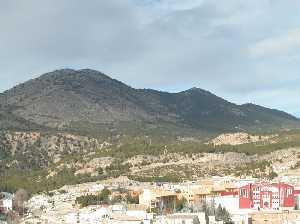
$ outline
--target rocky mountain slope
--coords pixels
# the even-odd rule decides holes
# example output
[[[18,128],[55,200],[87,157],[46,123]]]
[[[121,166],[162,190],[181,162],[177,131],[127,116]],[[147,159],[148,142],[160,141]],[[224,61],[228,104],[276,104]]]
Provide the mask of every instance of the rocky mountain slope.
[[[48,134],[37,132],[9,132],[0,132],[0,164],[7,168],[28,169],[44,168],[54,163],[58,163],[62,159],[69,155],[84,155],[100,150],[109,144],[106,142],[101,142],[97,139],[83,136],[77,136],[69,134],[64,134],[60,133],[54,134]]]
[[[155,141],[148,136],[136,137],[121,136],[107,139],[106,142],[102,139],[57,132],[29,132],[1,131],[0,136],[0,190],[14,190],[20,188],[24,188],[31,192],[47,191],[61,187],[67,184],[81,183],[125,175],[134,180],[143,181],[176,181],[196,179],[203,176],[220,175],[250,176],[268,178],[272,179],[277,176],[292,172],[300,172],[300,131],[282,132],[275,136],[262,136],[258,139],[254,136],[244,133],[239,135],[233,134],[224,134],[212,140],[222,140],[222,145],[210,144],[192,139],[188,141],[183,141],[179,139],[167,144]],[[240,144],[231,144],[233,136],[235,141],[247,141]]]
[[[34,129],[49,128],[62,130],[79,129],[83,130],[88,129],[94,130],[95,126],[102,130],[107,129],[108,133],[113,129],[118,129],[122,126],[130,127],[138,132],[145,129],[157,128],[157,124],[164,128],[171,125],[181,130],[187,128],[215,132],[243,130],[260,130],[298,127],[300,123],[298,119],[286,113],[251,104],[237,105],[229,102],[207,91],[197,88],[177,93],[169,93],[146,89],[134,89],[116,80],[112,79],[100,72],[88,69],[78,70],[64,69],[48,73],[12,88],[0,95],[0,127],[7,129]],[[135,128],[141,124],[146,126],[139,129]]]
[[[107,142],[102,142],[98,139],[66,134],[42,134],[38,132],[3,132],[0,137],[0,148],[5,150],[6,163],[2,165],[8,169],[14,168],[21,169],[44,169],[48,170],[47,178],[54,176],[66,169],[70,170],[74,176],[84,175],[97,177],[104,174],[108,176],[129,175],[135,176],[135,178],[149,178],[157,176],[174,176],[191,179],[208,175],[225,175],[260,176],[274,174],[279,175],[294,170],[299,169],[300,155],[300,148],[296,147],[277,150],[277,143],[269,143],[274,145],[274,149],[271,153],[249,154],[225,150],[221,153],[213,152],[206,150],[197,149],[189,153],[179,150],[172,150],[172,146],[163,146],[155,145],[161,153],[145,152],[135,152],[125,157],[120,156],[117,152],[120,147],[121,143],[113,145]]]
[[[269,144],[276,143],[276,137],[278,137],[278,135],[264,135],[266,136],[258,135],[251,135],[247,133],[242,132],[239,132],[235,133],[230,133],[222,134],[213,139],[206,144],[212,144],[217,146],[220,145],[232,145],[234,146],[239,145],[252,143]]]

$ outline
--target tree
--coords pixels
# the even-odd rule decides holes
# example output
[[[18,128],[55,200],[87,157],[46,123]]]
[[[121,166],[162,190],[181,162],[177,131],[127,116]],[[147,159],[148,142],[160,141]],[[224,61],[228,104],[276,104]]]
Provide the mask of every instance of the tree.
[[[15,212],[11,211],[7,214],[7,224],[12,224],[19,223],[20,219],[20,218]]]
[[[217,207],[215,214],[217,220],[222,220],[223,213],[223,209],[219,203],[218,209]]]
[[[139,202],[139,197],[137,196],[134,197],[129,194],[126,195],[126,200],[128,204],[138,204]]]
[[[91,205],[96,205],[100,203],[110,204],[111,201],[110,200],[109,196],[111,193],[107,188],[103,189],[99,195],[84,195],[76,198],[76,203],[81,205],[81,207],[85,207]]]
[[[180,211],[186,206],[187,202],[187,201],[183,196],[181,199],[176,201],[175,207],[176,211]]]
[[[205,218],[206,224],[209,224],[209,217],[206,211],[205,214]]]
[[[123,199],[121,195],[120,195],[113,197],[113,199],[111,201],[112,204],[119,203],[123,201]]]
[[[104,173],[104,171],[102,167],[99,167],[98,169],[97,167],[98,175],[103,175]]]
[[[19,214],[23,215],[25,211],[25,201],[26,203],[29,199],[29,195],[26,190],[22,189],[20,189],[15,193],[13,201],[13,209],[19,213]]]
[[[191,223],[196,224],[200,224],[199,218],[196,216],[193,218],[193,222]]]
[[[99,196],[100,201],[104,202],[108,202],[109,201],[109,197],[111,194],[110,190],[109,190],[106,188],[104,188],[101,192]]]
[[[223,222],[228,224],[231,223],[230,213],[225,209],[227,208],[221,208],[223,207],[219,204],[218,208],[216,209],[215,214],[217,220],[223,221]]]
[[[277,177],[278,177],[278,174],[272,170],[269,174],[269,179],[272,180]]]

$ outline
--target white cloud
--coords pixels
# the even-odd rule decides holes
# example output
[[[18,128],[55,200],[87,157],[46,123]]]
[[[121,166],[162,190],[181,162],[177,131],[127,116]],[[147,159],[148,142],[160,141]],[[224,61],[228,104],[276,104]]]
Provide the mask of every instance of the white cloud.
[[[157,1],[157,7],[158,7],[165,10],[173,10],[171,11],[180,10],[187,10],[200,6],[205,0],[169,0],[160,0],[162,1]]]
[[[296,50],[295,48],[299,48],[300,46],[300,29],[289,31],[285,34],[277,37],[273,37],[265,39],[256,43],[255,45],[249,48],[249,51],[252,56],[256,57],[265,56],[269,56],[267,55],[273,56],[285,54]]]

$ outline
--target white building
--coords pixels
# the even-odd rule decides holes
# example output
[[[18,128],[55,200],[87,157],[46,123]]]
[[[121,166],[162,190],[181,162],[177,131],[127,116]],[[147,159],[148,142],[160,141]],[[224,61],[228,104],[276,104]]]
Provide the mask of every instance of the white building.
[[[154,224],[195,224],[195,223],[202,224],[206,224],[205,213],[175,213],[170,215],[157,217],[155,221],[154,220]]]
[[[217,206],[221,205],[221,207],[226,208],[227,211],[231,213],[233,213],[239,210],[239,196],[233,192],[228,192],[228,193],[223,195],[217,196],[214,197],[214,202],[216,207],[219,207]]]
[[[4,212],[8,212],[8,211],[12,210],[13,206],[13,195],[9,193],[3,192],[1,193],[0,194],[0,211]]]
[[[229,215],[231,215],[231,219],[234,224],[248,224],[251,222],[249,221],[250,217],[249,214],[253,211],[249,210],[238,210],[240,211],[233,212]]]
[[[150,224],[154,217],[152,213],[147,213],[146,209],[147,207],[146,206],[136,205],[122,205],[124,206],[118,205],[118,209],[112,209],[111,207],[111,211],[109,215],[109,223],[114,224],[112,223],[120,224],[124,223],[125,224],[138,224],[142,223],[146,224]],[[111,206],[114,207],[116,206]]]

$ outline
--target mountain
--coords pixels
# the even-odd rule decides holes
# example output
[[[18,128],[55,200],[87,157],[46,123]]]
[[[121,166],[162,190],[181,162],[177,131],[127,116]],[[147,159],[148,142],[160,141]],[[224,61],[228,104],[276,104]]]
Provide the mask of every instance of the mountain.
[[[43,128],[65,130],[78,129],[82,131],[96,127],[102,130],[112,131],[118,129],[127,131],[129,126],[134,130],[143,131],[145,127],[163,128],[167,127],[173,130],[200,130],[210,132],[216,132],[246,130],[267,130],[300,127],[300,120],[282,111],[274,110],[251,104],[238,105],[229,102],[205,90],[194,88],[178,93],[170,93],[147,89],[135,89],[98,71],[87,69],[79,70],[63,69],[51,72],[26,82],[6,91],[0,95],[0,128],[5,129],[39,129]]]
[[[0,94],[0,191],[14,191],[20,188],[25,189],[32,193],[45,192],[67,185],[88,182],[126,175],[135,180],[148,181],[170,181],[189,180],[200,176],[223,175],[233,174],[239,176],[252,174],[254,176],[260,173],[263,177],[274,176],[273,166],[287,169],[298,169],[298,161],[296,157],[300,143],[300,130],[280,131],[282,129],[300,128],[300,120],[286,113],[252,104],[238,105],[227,101],[203,89],[195,88],[177,93],[162,92],[150,89],[135,89],[100,72],[88,69],[78,70],[64,69],[48,73],[19,85]],[[214,137],[223,132],[238,132]],[[222,144],[206,144],[213,141],[221,142]],[[240,132],[260,132],[255,135]],[[270,131],[275,133],[261,133]]]

